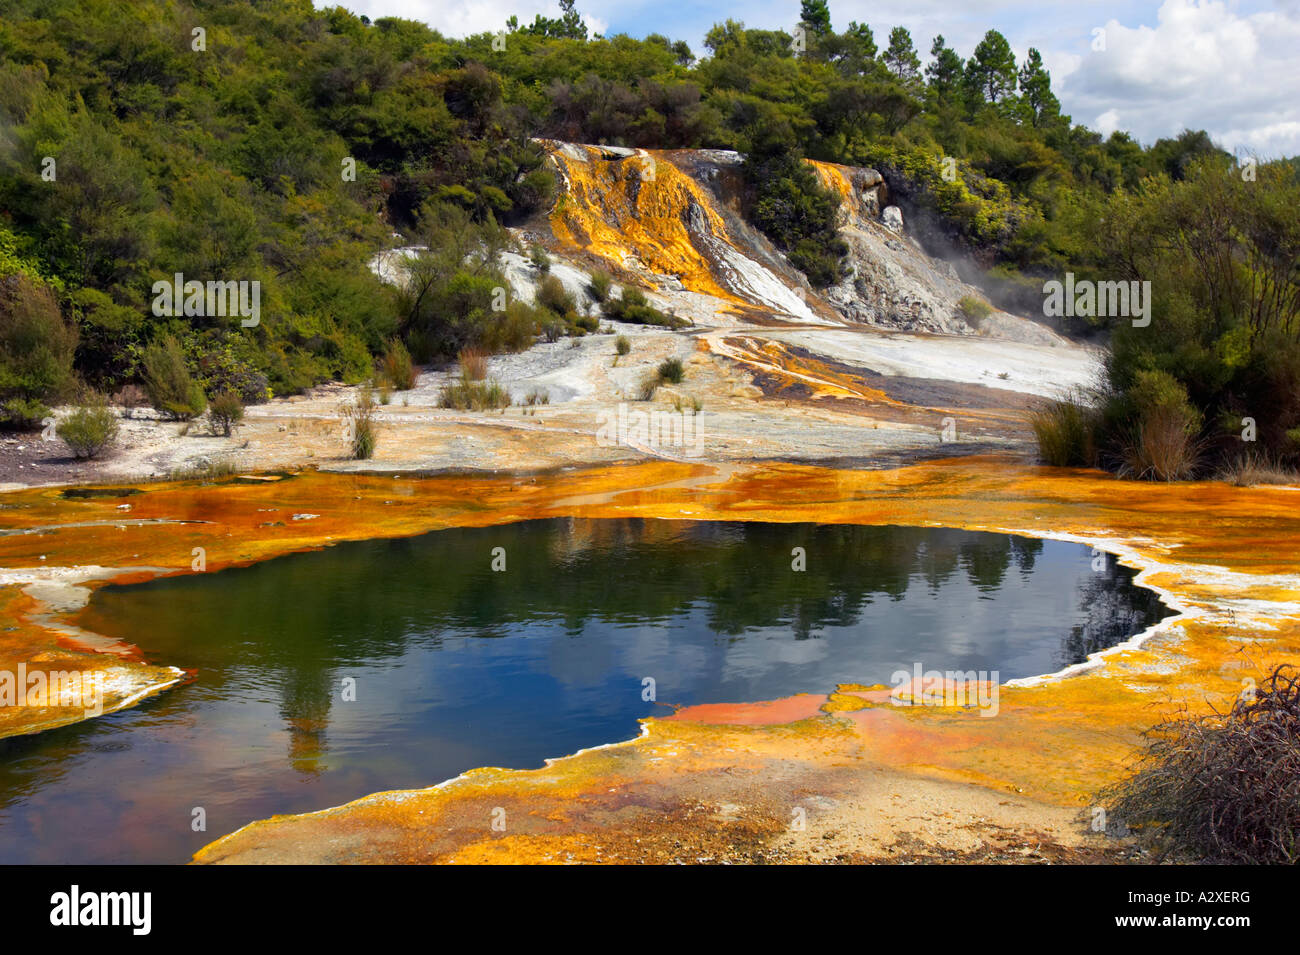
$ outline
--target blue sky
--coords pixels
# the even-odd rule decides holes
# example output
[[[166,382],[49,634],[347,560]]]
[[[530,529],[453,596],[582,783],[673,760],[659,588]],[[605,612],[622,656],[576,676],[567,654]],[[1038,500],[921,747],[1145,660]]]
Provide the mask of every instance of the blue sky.
[[[936,0],[829,0],[833,25],[840,30],[852,20],[869,23],[882,47],[892,26],[907,26],[924,61],[934,34],[940,33],[965,57],[989,27],[1003,32],[1020,57],[1032,46],[1040,49],[1066,112],[1076,121],[1105,132],[1124,128],[1146,143],[1188,127],[1207,129],[1224,148],[1268,156],[1300,154],[1300,0],[1173,0],[1038,2],[1018,0]],[[752,0],[717,4],[662,0],[579,0],[578,7],[595,31],[640,36],[656,32],[688,41],[698,56],[704,53],[702,38],[713,23],[732,18],[754,27],[791,29],[798,18],[799,0]],[[388,15],[420,20],[452,36],[499,29],[512,13],[529,22],[536,13],[558,14],[557,0],[342,0],[342,5],[373,18]],[[1094,50],[1098,30],[1104,31],[1105,50]]]

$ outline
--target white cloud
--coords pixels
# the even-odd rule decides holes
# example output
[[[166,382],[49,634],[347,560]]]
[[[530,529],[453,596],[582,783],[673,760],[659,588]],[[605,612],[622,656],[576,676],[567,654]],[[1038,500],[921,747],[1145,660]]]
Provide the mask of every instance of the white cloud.
[[[1300,45],[1300,14],[1274,11],[1243,15],[1217,0],[1165,0],[1157,12],[1157,25],[1128,27],[1113,19],[1105,23],[1106,49],[1087,53],[1074,70],[1058,78],[1063,106],[1079,120],[1132,131],[1143,141],[1176,134],[1184,128],[1207,129],[1219,143],[1230,150],[1251,149],[1269,156],[1300,153],[1300,77],[1293,58]]]
[[[395,17],[423,22],[449,37],[460,37],[503,29],[510,16],[515,15],[522,24],[531,23],[537,14],[556,18],[560,12],[557,0],[340,0],[340,4],[357,14],[376,19],[383,17]],[[599,18],[584,14],[584,20],[591,33],[604,33],[608,24]],[[317,7],[331,5],[325,0],[316,0]]]

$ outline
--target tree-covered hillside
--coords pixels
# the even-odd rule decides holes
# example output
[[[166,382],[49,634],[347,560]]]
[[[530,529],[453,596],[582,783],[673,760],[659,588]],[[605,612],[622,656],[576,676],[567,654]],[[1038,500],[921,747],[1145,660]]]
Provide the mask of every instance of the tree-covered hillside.
[[[146,356],[171,350],[208,395],[233,391],[246,401],[331,379],[362,380],[401,339],[426,361],[457,347],[522,348],[562,315],[544,305],[498,313],[483,298],[502,279],[491,258],[442,259],[424,275],[421,296],[399,293],[375,279],[366,263],[396,229],[415,238],[473,232],[467,253],[501,244],[499,228],[547,208],[556,187],[534,137],[631,146],[732,148],[747,153],[747,212],[818,286],[839,278],[843,247],[834,230],[836,200],[798,160],[805,157],[880,168],[894,195],[914,209],[924,240],[964,249],[986,268],[993,299],[1023,309],[1041,307],[1042,281],[1072,270],[1081,276],[1154,279],[1156,304],[1183,323],[1143,337],[1127,332],[1112,385],[1124,392],[1144,373],[1168,375],[1209,422],[1300,376],[1276,357],[1296,355],[1296,165],[1262,164],[1251,179],[1201,131],[1144,147],[1122,132],[1104,138],[1063,116],[1038,50],[1019,59],[995,29],[965,58],[941,37],[912,37],[900,26],[878,36],[865,24],[834,25],[825,0],[804,0],[787,31],[753,30],[730,20],[713,27],[701,51],[668,37],[590,36],[569,0],[557,16],[466,38],[448,38],[412,20],[360,18],[340,8],[316,11],[308,0],[8,0],[0,33],[0,421],[27,427],[80,383],[108,393],[149,378]],[[177,275],[260,283],[260,320],[252,328],[233,315],[156,315],[154,283]],[[1300,427],[1300,398],[1290,395],[1269,433]]]

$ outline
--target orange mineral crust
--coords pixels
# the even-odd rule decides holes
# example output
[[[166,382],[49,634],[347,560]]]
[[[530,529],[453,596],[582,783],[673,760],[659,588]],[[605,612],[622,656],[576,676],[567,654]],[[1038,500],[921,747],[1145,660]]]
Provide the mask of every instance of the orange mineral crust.
[[[405,478],[301,472],[280,480],[144,485],[133,496],[66,498],[58,488],[2,494],[4,529],[0,548],[0,670],[39,665],[111,669],[122,684],[119,704],[181,677],[164,661],[146,661],[75,626],[86,591],[112,579],[203,572],[350,539],[412,535],[436,529],[560,516],[924,525],[1015,533],[1089,543],[1118,554],[1180,614],[1069,672],[1002,685],[996,717],[957,706],[893,706],[887,687],[839,686],[785,700],[691,707],[644,723],[641,737],[554,760],[540,771],[477,770],[424,790],[377,794],[334,809],[252,823],[198,852],[199,862],[803,861],[888,857],[902,830],[977,850],[972,823],[1039,833],[1064,845],[1087,846],[1086,813],[1097,790],[1123,772],[1145,729],[1184,706],[1197,713],[1228,705],[1246,683],[1300,654],[1299,490],[1275,487],[1241,489],[1218,483],[1146,484],[1119,481],[1098,472],[1031,467],[1010,458],[941,460],[893,470],[855,471],[796,465],[712,465],[662,462],[525,476]],[[0,710],[0,734],[31,732],[84,717],[11,707]]]

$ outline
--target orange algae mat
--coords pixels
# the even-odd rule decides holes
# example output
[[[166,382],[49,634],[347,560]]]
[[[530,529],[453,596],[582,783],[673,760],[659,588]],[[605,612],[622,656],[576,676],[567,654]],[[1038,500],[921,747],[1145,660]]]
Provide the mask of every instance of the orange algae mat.
[[[254,823],[204,848],[198,861],[603,861],[591,833],[615,834],[642,849],[665,841],[670,855],[687,835],[717,826],[698,806],[745,793],[745,837],[762,842],[789,827],[790,809],[816,792],[853,791],[865,771],[911,773],[1082,810],[1097,789],[1121,773],[1143,730],[1184,705],[1197,712],[1228,704],[1251,679],[1300,654],[1300,491],[1278,488],[1240,489],[1221,484],[1136,484],[1092,472],[1030,467],[1006,458],[932,462],[895,470],[849,471],[790,465],[715,466],[662,462],[533,476],[404,478],[301,473],[278,482],[147,485],[130,497],[66,499],[57,488],[5,493],[0,548],[0,672],[25,666],[110,671],[122,706],[177,679],[167,661],[144,661],[120,646],[107,653],[58,617],[77,604],[64,590],[162,573],[191,573],[200,552],[207,572],[346,539],[411,535],[450,526],[484,525],[558,516],[934,525],[1080,540],[1116,552],[1179,611],[1139,645],[1123,644],[1067,677],[1003,686],[996,719],[947,707],[891,707],[877,688],[842,686],[828,698],[809,695],[737,706],[699,706],[644,723],[642,737],[555,760],[541,771],[477,770],[428,790],[375,795],[335,809]],[[29,732],[83,718],[78,710],[3,706],[0,735]]]

